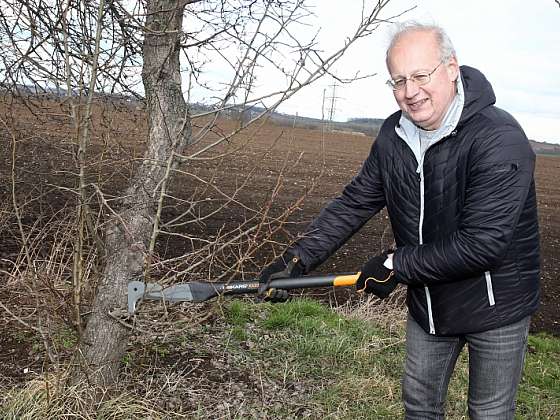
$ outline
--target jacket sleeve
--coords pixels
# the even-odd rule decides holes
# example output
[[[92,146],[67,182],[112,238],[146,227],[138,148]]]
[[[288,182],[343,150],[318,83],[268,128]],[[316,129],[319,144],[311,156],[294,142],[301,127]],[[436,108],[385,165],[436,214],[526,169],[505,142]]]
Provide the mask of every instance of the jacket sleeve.
[[[341,195],[333,200],[326,206],[306,229],[302,236],[288,251],[299,256],[305,268],[305,272],[309,272],[323,262],[339,248],[373,216],[385,206],[385,198],[381,173],[379,166],[377,140],[373,144],[369,155],[358,174],[344,189]]]
[[[507,252],[531,187],[534,187],[533,174],[535,163],[535,154],[522,130],[513,126],[489,129],[474,142],[469,155],[469,169],[466,182],[464,203],[457,230],[448,236],[436,241],[422,245],[398,247],[394,257],[394,266],[398,280],[403,283],[413,285],[426,285],[461,280],[478,275],[499,265]]]

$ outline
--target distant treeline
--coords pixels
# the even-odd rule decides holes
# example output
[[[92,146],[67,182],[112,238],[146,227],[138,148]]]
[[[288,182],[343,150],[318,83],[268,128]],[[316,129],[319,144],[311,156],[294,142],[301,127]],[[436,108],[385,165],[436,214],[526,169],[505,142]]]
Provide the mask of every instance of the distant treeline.
[[[228,118],[238,119],[249,121],[264,112],[268,112],[268,118],[275,123],[280,125],[314,129],[324,128],[331,130],[358,132],[370,137],[376,136],[383,121],[382,119],[368,118],[350,118],[347,122],[333,121],[287,114],[268,110],[258,106],[227,105],[219,113]],[[54,100],[65,97],[82,97],[87,96],[87,89],[70,92],[61,86],[15,84],[17,85],[7,85],[0,83],[0,94],[43,100]],[[140,109],[143,107],[143,98],[137,94],[123,93],[112,93],[94,92],[94,98],[98,101],[109,102],[130,107],[134,106]],[[192,114],[211,112],[218,110],[218,106],[199,103],[190,103]]]
[[[350,118],[345,122],[333,121],[269,111],[269,119],[275,123],[280,125],[314,129],[323,129],[353,132],[359,132],[369,137],[376,137],[384,120],[377,118]],[[36,97],[43,99],[51,99],[68,96],[68,91],[60,86],[55,87],[34,85],[30,86],[20,84],[8,86],[0,83],[0,94],[8,94],[13,96]],[[268,110],[264,107],[252,106],[234,106],[228,106],[220,113],[229,118],[240,118],[247,121]],[[143,100],[142,96],[117,93],[113,94],[101,93],[95,93],[94,97],[105,102],[112,102],[143,108]],[[529,140],[535,153],[543,155],[560,155],[560,144]],[[216,110],[216,106],[200,103],[190,103],[192,113],[212,112]],[[87,91],[72,92],[70,96],[87,95]]]
[[[253,118],[262,113],[267,111],[269,120],[279,125],[290,127],[295,127],[313,129],[319,129],[324,128],[328,130],[354,132],[358,132],[370,137],[376,136],[384,120],[372,118],[352,118],[345,122],[333,121],[282,113],[268,110],[266,108],[257,106],[231,106],[221,112],[224,116],[235,119],[240,119],[244,121],[248,121]],[[207,111],[213,109],[209,105],[191,104],[192,110]]]
[[[544,142],[539,142],[534,140],[530,140],[531,145],[535,153],[543,155],[551,155],[560,156],[560,144],[555,144]]]
[[[271,121],[281,125],[313,129],[319,129],[324,128],[328,130],[355,132],[363,133],[365,135],[369,137],[376,137],[384,120],[378,119],[361,118],[359,119],[350,119],[345,122],[331,121],[277,113],[271,113],[270,117]]]

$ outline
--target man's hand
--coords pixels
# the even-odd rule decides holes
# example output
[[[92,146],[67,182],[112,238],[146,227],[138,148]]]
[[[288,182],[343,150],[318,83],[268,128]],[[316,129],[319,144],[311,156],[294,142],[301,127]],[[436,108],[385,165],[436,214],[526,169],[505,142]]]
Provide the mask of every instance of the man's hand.
[[[286,252],[285,254],[275,260],[260,273],[259,278],[260,287],[258,291],[265,301],[269,301],[274,303],[279,302],[285,302],[288,298],[288,291],[283,289],[270,288],[270,282],[275,279],[282,278],[291,278],[299,276],[304,272],[303,266],[301,264],[298,257]]]
[[[387,252],[384,253],[372,258],[363,266],[356,284],[356,288],[357,292],[372,293],[382,299],[388,297],[397,285],[393,270],[386,267],[384,264],[388,258],[387,256]]]

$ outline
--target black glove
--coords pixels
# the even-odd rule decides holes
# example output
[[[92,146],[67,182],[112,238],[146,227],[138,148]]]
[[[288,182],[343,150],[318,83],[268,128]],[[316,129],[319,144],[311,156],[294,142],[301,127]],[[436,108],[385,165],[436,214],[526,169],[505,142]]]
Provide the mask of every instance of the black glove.
[[[259,276],[259,282],[260,284],[258,292],[263,298],[265,301],[269,301],[274,303],[279,302],[285,302],[288,298],[288,291],[284,289],[269,288],[272,280],[280,278],[291,278],[299,276],[305,271],[298,257],[287,252],[283,255],[274,261],[263,270]]]
[[[382,299],[387,298],[397,286],[397,282],[393,271],[383,265],[387,258],[387,252],[384,253],[370,259],[363,267],[356,283],[356,288],[357,292],[372,293]]]

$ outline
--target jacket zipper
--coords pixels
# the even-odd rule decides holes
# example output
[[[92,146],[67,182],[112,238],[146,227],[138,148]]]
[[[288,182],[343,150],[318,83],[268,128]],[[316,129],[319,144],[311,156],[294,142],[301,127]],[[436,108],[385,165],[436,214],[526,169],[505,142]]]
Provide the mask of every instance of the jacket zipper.
[[[423,162],[423,157],[422,155],[421,163],[418,168],[417,172],[419,176],[420,188],[420,205],[419,226],[418,230],[419,236],[419,244],[422,245],[423,243],[423,235],[422,231],[423,229],[424,207],[424,185]],[[435,334],[435,327],[433,317],[432,307],[431,302],[431,298],[428,286],[424,286],[425,291],[429,323],[429,328],[430,334]]]
[[[418,131],[419,151],[419,156],[415,153],[415,149],[408,140],[411,140],[409,135],[403,130],[404,135],[397,132],[397,133],[409,147],[414,155],[416,156],[418,162],[417,171],[420,187],[420,208],[418,232],[419,244],[423,245],[423,236],[422,229],[423,231],[424,208],[424,181],[423,164],[425,155],[428,149],[435,144],[434,142],[430,142],[424,151],[423,148],[421,133]],[[429,322],[429,333],[435,335],[435,329],[430,292],[428,286],[424,284]],[[456,126],[449,134],[436,141],[436,143],[450,136],[455,136],[457,132]]]
[[[424,179],[423,168],[419,168],[419,172],[418,173],[419,177],[420,189],[420,204],[419,225],[418,229],[419,239],[419,244],[422,245],[423,243],[423,229],[424,207]]]

